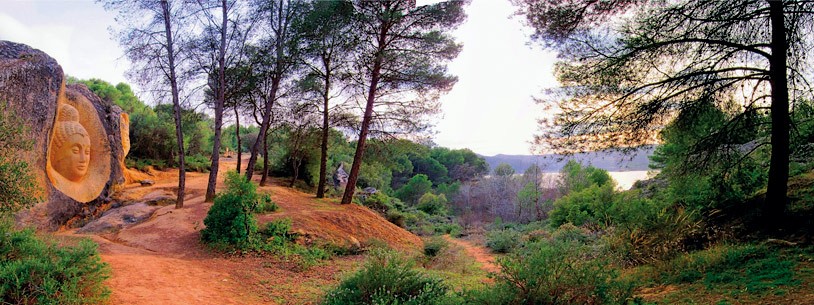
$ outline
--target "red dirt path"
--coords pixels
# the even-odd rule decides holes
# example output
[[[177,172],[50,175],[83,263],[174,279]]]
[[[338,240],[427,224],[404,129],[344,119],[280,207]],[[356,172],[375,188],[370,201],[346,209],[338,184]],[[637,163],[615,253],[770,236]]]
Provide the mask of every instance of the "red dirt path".
[[[493,273],[497,273],[501,270],[495,263],[495,256],[486,248],[482,246],[476,245],[468,241],[463,240],[450,237],[449,235],[444,235],[445,239],[450,242],[460,246],[464,249],[469,256],[475,259],[475,261],[479,263],[482,270]]]
[[[350,256],[334,258],[321,265],[302,270],[297,264],[277,257],[231,257],[211,252],[199,242],[199,231],[204,227],[203,221],[211,204],[203,202],[208,174],[187,173],[187,192],[184,209],[175,209],[172,205],[158,209],[148,221],[112,234],[78,236],[90,237],[99,244],[102,260],[110,265],[113,274],[107,283],[112,292],[110,304],[196,304],[313,304],[330,288],[337,284],[342,275],[357,268],[362,262],[362,256]],[[356,205],[339,205],[330,200],[317,200],[311,195],[272,184],[259,189],[272,192],[272,199],[282,208],[279,212],[258,217],[261,224],[272,219],[287,217],[292,219],[292,228],[318,241],[340,244],[363,243],[376,238],[404,251],[418,251],[422,244],[419,238],[394,225],[367,209]],[[136,184],[128,185],[117,195],[124,199],[132,200],[156,190],[174,190],[178,177],[170,172],[164,172],[156,178],[156,185],[144,188]],[[220,185],[227,169],[234,169],[235,161],[222,161],[219,177]],[[78,235],[72,232],[64,232],[68,235]]]

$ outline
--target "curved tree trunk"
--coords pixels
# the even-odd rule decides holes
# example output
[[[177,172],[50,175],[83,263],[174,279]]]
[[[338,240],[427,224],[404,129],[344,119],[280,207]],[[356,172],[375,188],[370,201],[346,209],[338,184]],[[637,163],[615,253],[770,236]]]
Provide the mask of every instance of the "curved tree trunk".
[[[381,64],[381,54],[376,59],[372,73],[371,82],[368,94],[366,106],[359,137],[355,153],[353,162],[344,194],[341,203],[344,204],[349,204],[352,202],[360,168],[365,148],[366,139],[369,132],[369,126],[372,120],[372,113],[375,99],[376,89],[377,88],[380,76]]]

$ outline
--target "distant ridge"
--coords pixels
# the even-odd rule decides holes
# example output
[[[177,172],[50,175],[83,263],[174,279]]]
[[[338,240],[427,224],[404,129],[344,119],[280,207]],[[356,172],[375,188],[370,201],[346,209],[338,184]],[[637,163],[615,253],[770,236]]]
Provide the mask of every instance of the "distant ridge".
[[[559,172],[560,170],[568,160],[574,159],[586,165],[590,164],[595,167],[604,169],[611,172],[638,171],[643,171],[650,170],[648,157],[653,153],[655,145],[643,146],[627,154],[614,150],[605,150],[601,151],[580,153],[567,156],[554,154],[540,155],[507,155],[501,154],[493,156],[482,156],[490,166],[490,170],[494,169],[499,163],[506,163],[510,165],[514,168],[516,173],[522,173],[530,166],[537,164],[545,172]]]

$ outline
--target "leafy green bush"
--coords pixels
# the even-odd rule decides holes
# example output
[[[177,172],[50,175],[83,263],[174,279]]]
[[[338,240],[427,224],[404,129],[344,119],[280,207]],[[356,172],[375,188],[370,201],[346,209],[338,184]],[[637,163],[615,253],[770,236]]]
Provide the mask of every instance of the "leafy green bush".
[[[405,213],[399,211],[395,209],[391,209],[387,211],[386,218],[388,221],[402,228],[404,228],[406,223],[406,220]]]
[[[618,279],[618,272],[605,261],[592,256],[593,252],[590,247],[571,242],[540,242],[527,245],[523,250],[504,258],[497,259],[502,271],[495,275],[495,285],[480,291],[469,292],[466,297],[474,304],[627,304],[633,297],[633,287],[631,283]]]
[[[391,251],[373,251],[369,260],[362,269],[343,281],[340,285],[325,296],[323,304],[328,305],[363,304],[387,304],[422,305],[445,304],[448,288],[440,279],[428,277],[421,272],[414,268],[414,263]]]
[[[509,253],[521,244],[521,238],[522,234],[516,230],[510,229],[500,229],[498,230],[492,230],[487,233],[486,242],[486,246],[491,249],[495,252],[500,253]]]
[[[385,215],[389,211],[393,209],[398,209],[394,203],[395,199],[388,196],[382,192],[377,192],[364,197],[364,200],[361,200],[361,204],[373,210],[382,215]]]
[[[432,191],[432,181],[430,181],[427,175],[421,174],[417,174],[411,178],[405,185],[400,188],[395,192],[395,196],[404,202],[409,204],[414,205],[418,203],[420,198],[426,193]]]
[[[261,202],[258,203],[254,210],[255,213],[265,214],[268,213],[275,212],[279,210],[279,206],[274,202],[271,200],[270,196],[261,196]]]
[[[590,230],[586,229],[582,227],[577,227],[570,223],[567,223],[557,228],[554,232],[551,233],[551,239],[555,241],[566,242],[572,242],[581,244],[585,244],[591,241]]]
[[[449,242],[448,242],[442,237],[437,236],[425,241],[424,246],[424,253],[426,256],[433,257],[439,253],[445,248],[449,246]]]
[[[430,192],[428,192],[421,196],[416,207],[419,210],[431,215],[446,215],[448,211],[447,210],[447,199],[444,194],[436,195]]]
[[[256,186],[235,171],[229,171],[225,180],[226,191],[217,195],[204,221],[206,228],[201,231],[202,241],[220,247],[244,249],[249,248],[251,236],[257,231],[257,225],[252,213],[256,208],[261,197],[256,191]]]
[[[207,173],[211,170],[211,162],[208,157],[203,155],[198,154],[194,155],[185,157],[185,166],[186,171],[191,171]]]
[[[102,282],[110,276],[109,267],[101,261],[96,244],[84,238],[75,247],[60,247],[56,243],[39,239],[32,230],[16,231],[9,222],[0,222],[0,304],[97,304],[107,299],[109,292]]]
[[[163,160],[131,158],[130,159],[129,155],[125,162],[127,167],[131,168],[135,168],[146,173],[149,169],[151,167],[157,170],[163,170],[168,168],[167,162]]]
[[[569,193],[563,197],[558,199],[554,203],[554,208],[550,214],[550,223],[555,228],[561,225],[569,222],[577,226],[587,225],[586,224],[603,226],[609,224],[611,220],[609,210],[614,200],[614,192],[613,185],[609,183],[601,186],[593,184],[583,189]]]
[[[267,242],[276,245],[282,245],[286,243],[294,240],[294,235],[290,234],[291,226],[292,223],[290,218],[284,218],[282,219],[274,220],[267,223],[264,226],[259,232],[262,236],[266,238]]]

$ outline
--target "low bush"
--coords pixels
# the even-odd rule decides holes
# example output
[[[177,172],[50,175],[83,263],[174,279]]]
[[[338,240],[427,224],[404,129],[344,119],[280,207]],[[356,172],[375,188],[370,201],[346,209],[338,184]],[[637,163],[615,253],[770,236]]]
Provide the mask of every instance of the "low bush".
[[[128,168],[135,168],[143,172],[147,172],[150,167],[157,170],[163,170],[169,167],[164,160],[149,159],[127,158],[125,163]]]
[[[592,251],[586,246],[571,242],[540,242],[527,245],[524,249],[507,257],[498,259],[502,272],[495,275],[495,285],[480,291],[471,291],[466,294],[471,303],[478,304],[626,304],[633,299],[633,287],[632,283],[619,279],[617,271],[606,261],[591,256]]]
[[[15,231],[8,222],[0,222],[0,304],[96,304],[105,301],[109,295],[109,291],[102,282],[110,276],[109,267],[101,261],[96,244],[84,238],[75,246],[62,247],[53,242],[39,239],[32,230]]]
[[[436,195],[427,191],[419,200],[416,208],[430,215],[445,215],[448,213],[447,202],[445,195]]]
[[[437,236],[429,239],[425,241],[424,246],[424,253],[426,256],[433,257],[439,253],[445,248],[449,246],[449,242],[441,237]]]
[[[590,231],[582,227],[577,227],[570,223],[566,223],[558,228],[551,234],[551,238],[555,241],[566,242],[572,242],[581,244],[585,244],[589,242],[594,240]]]
[[[387,211],[386,217],[388,221],[402,228],[404,228],[406,224],[406,220],[405,213],[399,211],[395,209],[391,209]]]
[[[395,198],[391,198],[382,192],[377,192],[365,197],[360,202],[361,204],[373,210],[382,215],[385,215],[389,211],[395,209],[400,210],[393,202]]]
[[[203,155],[198,154],[194,155],[185,157],[185,167],[186,171],[190,171],[208,173],[211,169],[211,160],[207,157]]]
[[[264,214],[275,212],[279,210],[279,206],[274,202],[271,200],[270,196],[262,196],[260,201],[257,205],[254,210],[255,213]]]
[[[331,291],[324,297],[323,305],[367,304],[393,304],[416,305],[451,304],[447,297],[448,287],[439,279],[427,276],[420,271],[414,268],[414,263],[400,256],[396,252],[388,251],[373,251],[368,261],[362,269],[341,282],[339,286]]]
[[[257,224],[252,213],[256,208],[261,197],[256,191],[256,186],[235,171],[229,171],[225,180],[226,188],[225,192],[217,195],[204,221],[206,228],[201,231],[202,240],[208,244],[221,248],[227,248],[248,249],[251,245],[250,239],[257,230]]]
[[[510,252],[520,245],[521,241],[522,234],[514,229],[500,229],[498,230],[493,230],[488,232],[486,238],[486,246],[495,252],[500,253],[508,253]]]
[[[290,242],[294,242],[295,236],[289,232],[291,228],[291,219],[287,218],[275,220],[269,222],[264,225],[262,229],[258,232],[266,241],[266,243],[275,246],[282,246]]]

